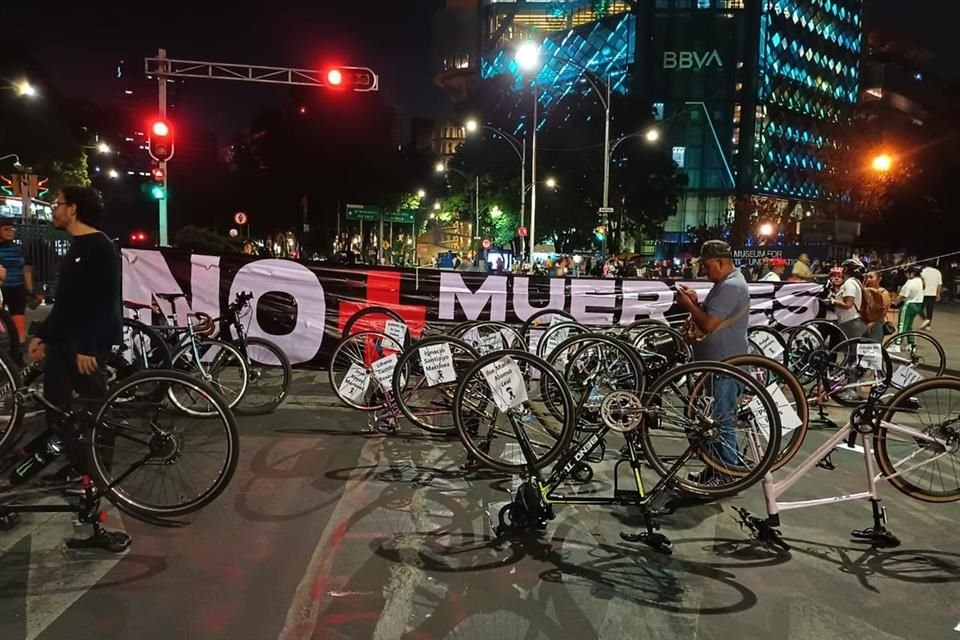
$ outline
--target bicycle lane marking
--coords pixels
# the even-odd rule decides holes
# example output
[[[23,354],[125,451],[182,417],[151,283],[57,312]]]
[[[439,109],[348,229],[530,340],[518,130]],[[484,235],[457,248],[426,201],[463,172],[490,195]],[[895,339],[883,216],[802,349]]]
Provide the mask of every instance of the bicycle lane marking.
[[[321,611],[328,600],[327,585],[336,556],[344,542],[351,517],[366,504],[368,478],[359,473],[353,476],[345,483],[343,493],[325,527],[296,589],[285,619],[284,625],[278,636],[278,640],[304,640],[314,635]],[[371,439],[362,447],[356,467],[367,468],[378,464],[385,439]]]
[[[122,553],[69,551],[64,549],[64,540],[73,537],[86,537],[89,533],[89,525],[75,527],[69,514],[44,514],[39,517],[28,514],[10,537],[5,536],[0,545],[0,557],[26,538],[30,538],[30,552],[26,567],[27,573],[24,616],[25,640],[33,640],[39,636],[118,564],[126,555]],[[109,528],[117,530],[125,530],[118,511],[112,505],[106,509]]]

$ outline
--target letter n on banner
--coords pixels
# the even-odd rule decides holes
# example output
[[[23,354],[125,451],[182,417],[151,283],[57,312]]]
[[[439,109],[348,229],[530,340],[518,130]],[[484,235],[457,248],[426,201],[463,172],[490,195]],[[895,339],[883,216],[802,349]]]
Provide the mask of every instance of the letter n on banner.
[[[364,309],[378,306],[388,308],[397,313],[404,319],[412,337],[416,338],[420,336],[425,327],[426,319],[426,307],[417,305],[404,305],[400,303],[400,289],[402,273],[387,271],[369,271],[367,275],[367,285],[366,300],[362,302],[350,301],[341,301],[339,305],[338,324],[338,333],[342,334],[347,321],[355,314]],[[375,314],[361,320],[354,326],[353,331],[369,330],[384,331],[384,317]]]

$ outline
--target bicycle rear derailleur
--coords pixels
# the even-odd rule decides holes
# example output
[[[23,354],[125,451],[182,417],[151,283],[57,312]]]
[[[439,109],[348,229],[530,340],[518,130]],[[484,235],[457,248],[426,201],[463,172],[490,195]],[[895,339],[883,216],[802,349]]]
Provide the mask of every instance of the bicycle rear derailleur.
[[[494,533],[499,537],[533,531],[542,531],[546,529],[547,522],[556,516],[551,505],[545,503],[537,487],[535,478],[529,478],[519,486],[513,501],[501,508],[498,515],[498,523]]]

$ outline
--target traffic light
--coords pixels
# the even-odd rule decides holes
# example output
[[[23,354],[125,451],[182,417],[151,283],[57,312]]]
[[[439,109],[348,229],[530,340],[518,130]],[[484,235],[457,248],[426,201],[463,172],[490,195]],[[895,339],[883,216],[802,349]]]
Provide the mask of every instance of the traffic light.
[[[172,126],[166,120],[158,120],[153,122],[149,130],[150,134],[148,140],[148,150],[151,157],[159,162],[170,160],[174,154],[174,135]]]
[[[0,191],[7,196],[19,196],[20,184],[19,176],[14,176],[13,178],[9,178],[6,176],[0,176]]]
[[[150,188],[150,194],[153,199],[158,200],[162,200],[166,198],[166,174],[163,168],[155,167],[151,171],[151,175],[154,181]]]
[[[332,68],[327,71],[325,75],[325,81],[328,88],[357,92],[377,91],[379,87],[378,77],[371,69],[358,67],[341,67],[339,68]]]
[[[48,194],[50,190],[48,185],[49,181],[49,178],[38,178],[35,186],[36,198],[42,199]]]
[[[143,232],[132,232],[130,235],[130,239],[131,243],[141,243],[146,241],[147,235]]]

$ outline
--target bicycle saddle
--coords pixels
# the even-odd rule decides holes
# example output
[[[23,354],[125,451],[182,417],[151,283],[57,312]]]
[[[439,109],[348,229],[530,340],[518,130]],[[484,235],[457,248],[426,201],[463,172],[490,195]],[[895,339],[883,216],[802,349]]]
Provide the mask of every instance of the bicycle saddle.
[[[160,299],[173,303],[177,299],[186,297],[186,294],[182,293],[155,293],[154,296]]]
[[[143,310],[147,310],[152,308],[152,305],[132,301],[124,300],[123,303],[124,308],[136,311]]]

